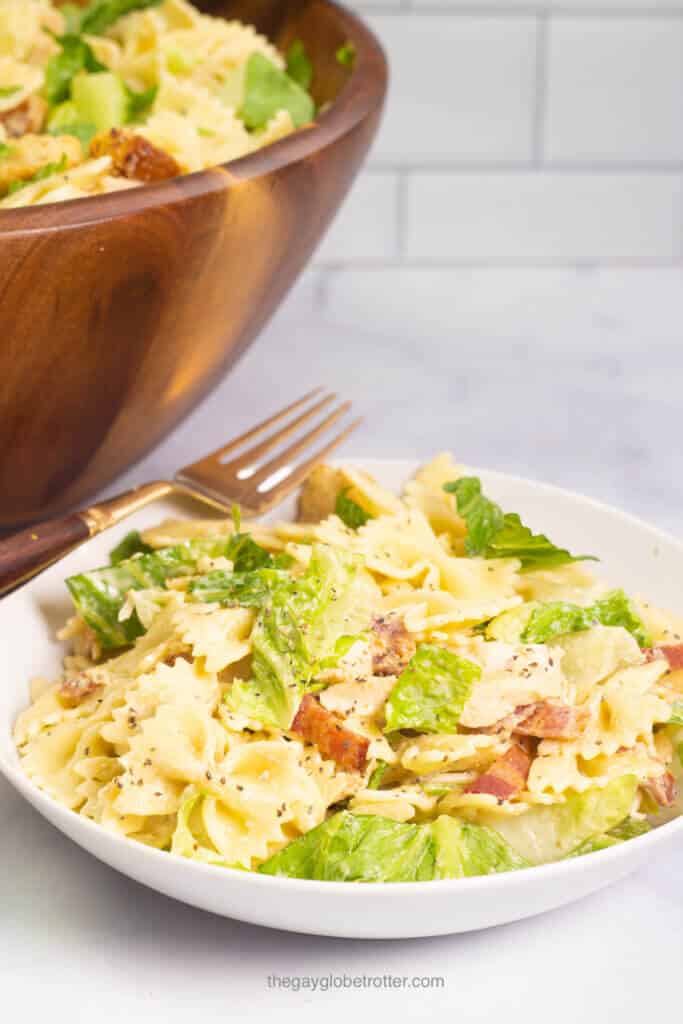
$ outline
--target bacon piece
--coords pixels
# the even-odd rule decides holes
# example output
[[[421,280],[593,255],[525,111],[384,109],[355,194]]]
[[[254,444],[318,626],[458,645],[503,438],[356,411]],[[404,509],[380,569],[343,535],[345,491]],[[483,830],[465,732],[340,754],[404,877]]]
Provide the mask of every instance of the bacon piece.
[[[114,128],[108,132],[99,135],[91,141],[90,152],[92,157],[111,156],[115,173],[126,178],[150,183],[173,178],[181,173],[180,166],[170,154],[155,146],[143,136]]]
[[[31,95],[17,106],[0,114],[0,122],[4,127],[7,137],[12,138],[18,138],[28,133],[38,133],[42,130],[49,104],[41,96]]]
[[[514,744],[503,756],[495,761],[484,773],[479,776],[464,789],[465,793],[494,795],[499,801],[506,800],[524,789],[529,773],[532,761],[531,755],[518,744]]]
[[[643,653],[645,654],[648,661],[652,661],[662,657],[668,661],[670,671],[677,671],[683,669],[683,643],[679,644],[665,645],[644,649]]]
[[[517,708],[515,714],[519,713],[523,715],[513,727],[513,731],[520,735],[543,739],[552,739],[556,740],[577,738],[585,725],[589,715],[586,709],[542,701],[523,707]]]
[[[79,673],[78,675],[67,679],[61,684],[59,691],[59,696],[62,702],[68,706],[73,707],[77,706],[93,693],[100,688],[101,684],[99,684],[93,680],[84,673]]]
[[[316,745],[323,757],[332,759],[343,769],[349,771],[364,771],[370,740],[353,732],[345,727],[343,717],[324,708],[314,696],[307,694],[302,700],[291,726],[291,730],[307,741]]]
[[[405,626],[404,622],[397,616],[377,617],[372,624],[373,638],[372,664],[373,674],[379,676],[400,675],[416,652],[416,642]]]
[[[672,773],[667,771],[661,775],[648,779],[642,786],[650,796],[662,807],[670,807],[675,803],[677,796],[677,787],[675,778]]]

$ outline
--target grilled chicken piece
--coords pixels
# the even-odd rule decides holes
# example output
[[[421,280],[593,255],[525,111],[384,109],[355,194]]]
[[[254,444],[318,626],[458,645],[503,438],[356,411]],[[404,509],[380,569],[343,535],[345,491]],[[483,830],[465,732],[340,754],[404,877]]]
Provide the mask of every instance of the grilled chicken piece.
[[[344,770],[362,772],[366,765],[369,739],[353,732],[345,727],[343,717],[324,708],[314,696],[307,694],[302,700],[291,726],[291,730],[307,741],[317,746],[322,756],[333,760]]]
[[[532,761],[531,755],[518,744],[514,744],[503,756],[495,761],[488,769],[465,788],[464,793],[492,795],[500,801],[506,800],[523,790],[527,781]]]
[[[77,706],[93,693],[101,686],[84,673],[80,673],[77,675],[67,679],[61,684],[59,691],[59,696],[62,702],[69,707],[73,707]]]
[[[376,618],[372,625],[372,664],[373,674],[377,676],[398,676],[406,667],[416,652],[416,643],[413,637],[406,628],[402,619],[397,616],[385,616]]]
[[[96,136],[91,142],[90,151],[92,157],[111,156],[114,173],[125,178],[150,183],[168,179],[181,175],[181,168],[171,155],[154,145],[142,135],[115,128]]]
[[[297,518],[298,522],[316,523],[325,519],[335,511],[336,501],[338,494],[345,486],[345,478],[341,471],[325,464],[316,467],[311,473],[303,486],[299,496]]]
[[[677,796],[677,788],[675,779],[671,772],[668,771],[659,776],[648,779],[643,787],[648,794],[662,807],[670,807],[675,803]]]
[[[41,131],[44,125],[48,109],[48,104],[45,99],[37,95],[31,95],[17,106],[0,114],[0,123],[4,128],[8,138],[17,138],[30,133],[37,133]]]

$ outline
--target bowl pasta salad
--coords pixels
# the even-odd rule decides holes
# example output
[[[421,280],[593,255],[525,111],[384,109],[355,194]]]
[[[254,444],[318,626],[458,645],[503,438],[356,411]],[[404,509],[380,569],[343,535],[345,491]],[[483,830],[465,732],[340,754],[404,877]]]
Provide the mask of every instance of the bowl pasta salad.
[[[319,466],[300,493],[298,520],[270,525],[231,521],[171,521],[127,538],[111,553],[111,564],[67,579],[75,612],[60,634],[69,647],[60,679],[33,681],[33,703],[16,721],[15,739],[24,772],[53,799],[115,833],[199,863],[299,878],[365,882],[397,882],[469,877],[513,870],[594,852],[632,839],[681,811],[677,793],[683,753],[683,626],[678,619],[595,579],[589,552],[571,552],[486,496],[478,478],[443,454],[417,472],[399,498],[356,469]]]
[[[92,0],[84,6],[41,0],[0,0],[0,209],[55,202],[115,191],[204,169],[241,157],[280,139],[314,120],[315,106],[309,91],[313,70],[301,40],[295,40],[284,56],[251,26],[202,14],[188,0]],[[348,60],[343,47],[339,60]]]

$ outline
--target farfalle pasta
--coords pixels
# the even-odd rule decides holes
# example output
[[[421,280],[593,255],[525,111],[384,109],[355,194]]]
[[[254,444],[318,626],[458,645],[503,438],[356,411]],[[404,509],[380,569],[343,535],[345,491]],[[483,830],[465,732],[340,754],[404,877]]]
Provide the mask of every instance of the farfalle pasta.
[[[61,634],[67,648],[61,679],[35,684],[33,702],[17,719],[14,736],[25,773],[50,797],[114,833],[205,864],[297,877],[363,881],[429,880],[516,869],[597,850],[634,837],[678,811],[683,741],[683,645],[676,617],[600,582],[579,555],[530,530],[516,513],[504,512],[465,469],[443,454],[419,471],[398,497],[359,470],[320,467],[300,494],[300,521],[269,525],[177,520],[128,537],[112,553],[112,565],[67,579],[75,610]]]

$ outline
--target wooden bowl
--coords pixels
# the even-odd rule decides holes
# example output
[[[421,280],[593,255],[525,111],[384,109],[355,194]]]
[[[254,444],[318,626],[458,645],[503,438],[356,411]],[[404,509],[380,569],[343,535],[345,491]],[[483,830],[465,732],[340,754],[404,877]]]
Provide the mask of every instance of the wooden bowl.
[[[223,166],[131,191],[52,205],[0,212],[0,528],[48,516],[83,501],[148,451],[200,401],[257,335],[304,267],[347,192],[376,132],[387,84],[386,60],[376,39],[356,17],[329,0],[226,0],[197,4],[206,11],[252,22],[282,48],[302,38],[316,70],[312,90],[318,104],[331,103],[313,126],[256,153]],[[339,65],[334,53],[346,40],[355,44],[356,60],[352,70]],[[230,416],[218,432],[230,437]],[[266,365],[263,386],[270,386]]]

